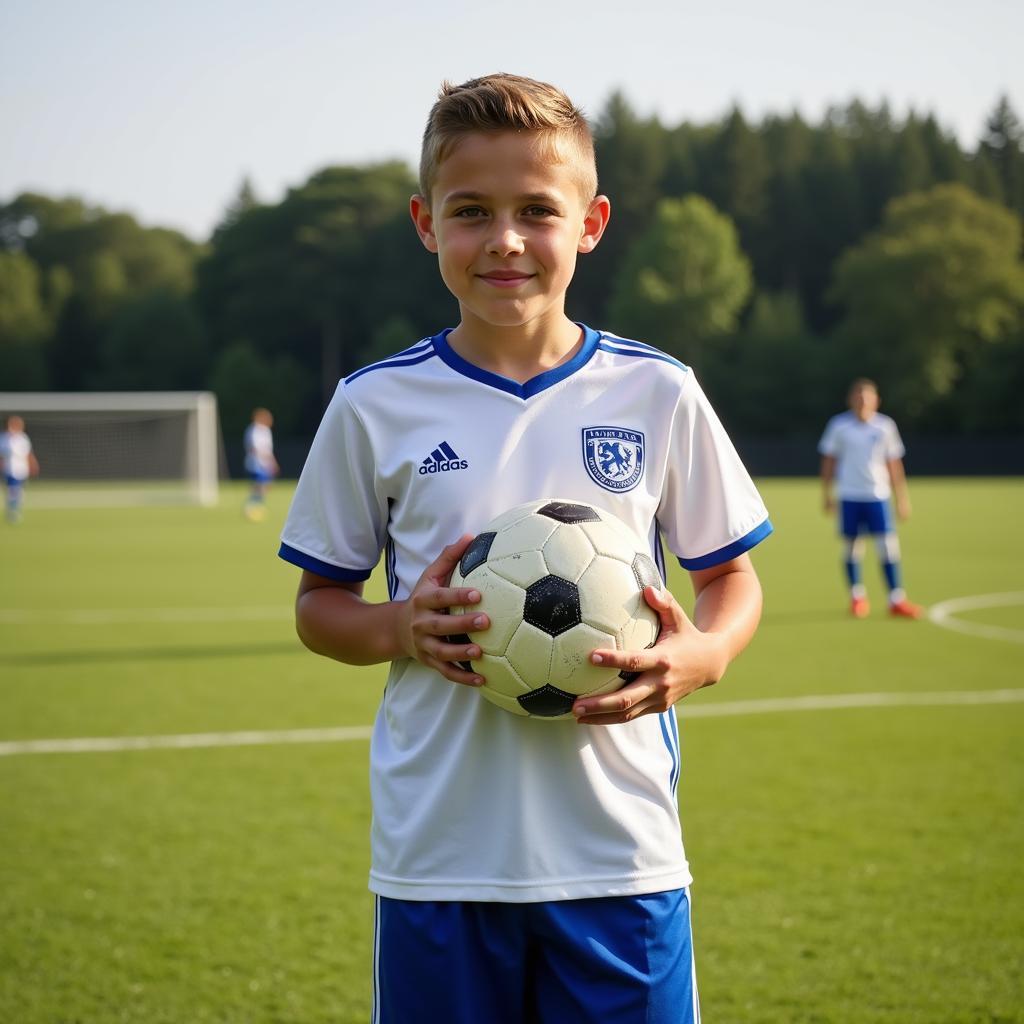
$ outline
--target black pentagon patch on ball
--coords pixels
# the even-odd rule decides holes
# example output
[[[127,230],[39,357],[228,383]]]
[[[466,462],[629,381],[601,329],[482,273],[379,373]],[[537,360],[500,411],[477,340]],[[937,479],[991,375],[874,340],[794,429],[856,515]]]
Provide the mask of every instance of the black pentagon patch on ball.
[[[447,643],[462,645],[467,645],[473,642],[467,634],[457,634],[444,637]],[[467,661],[458,661],[453,662],[468,672],[474,671],[471,662]]]
[[[641,591],[648,586],[652,586],[660,590],[663,582],[660,574],[653,560],[643,553],[638,553],[633,560],[632,569]]]
[[[545,516],[554,520],[569,524],[574,524],[582,522],[600,522],[600,515],[591,507],[586,505],[559,501],[554,501],[537,510],[536,514]]]
[[[530,715],[541,717],[554,717],[570,713],[577,696],[566,692],[550,684],[545,685],[517,698],[519,705]]]
[[[486,561],[493,542],[497,533],[492,531],[478,534],[472,541],[460,560],[460,570],[463,577],[468,577],[471,572]]]
[[[551,636],[557,636],[583,621],[582,620],[578,588],[574,583],[553,575],[549,575],[528,586],[526,592],[523,619]]]

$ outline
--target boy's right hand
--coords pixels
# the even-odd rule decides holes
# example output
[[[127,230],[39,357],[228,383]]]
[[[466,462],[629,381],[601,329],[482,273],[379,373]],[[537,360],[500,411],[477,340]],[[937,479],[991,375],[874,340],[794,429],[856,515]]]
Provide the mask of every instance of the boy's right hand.
[[[481,650],[478,644],[456,644],[448,642],[449,635],[465,634],[486,629],[490,624],[486,615],[475,612],[452,616],[446,612],[449,607],[475,605],[481,598],[478,590],[467,588],[453,588],[448,586],[452,572],[473,538],[472,534],[466,534],[443,550],[440,556],[425,569],[410,595],[401,605],[399,628],[401,644],[406,655],[434,669],[451,682],[478,687],[485,681],[479,674],[463,670],[455,662],[472,660],[480,656]]]

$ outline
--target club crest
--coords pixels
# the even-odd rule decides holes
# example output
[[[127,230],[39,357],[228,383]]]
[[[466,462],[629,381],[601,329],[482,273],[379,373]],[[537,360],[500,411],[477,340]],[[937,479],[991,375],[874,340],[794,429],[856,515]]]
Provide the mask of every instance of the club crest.
[[[645,458],[643,433],[615,426],[585,427],[582,432],[583,454],[585,464],[590,477],[603,488],[616,492],[628,491],[637,485],[643,474]]]

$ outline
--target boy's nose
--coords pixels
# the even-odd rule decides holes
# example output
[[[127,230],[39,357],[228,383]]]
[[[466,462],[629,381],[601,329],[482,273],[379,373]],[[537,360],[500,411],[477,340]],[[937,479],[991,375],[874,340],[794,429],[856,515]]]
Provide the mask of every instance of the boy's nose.
[[[509,226],[503,227],[496,225],[494,230],[488,239],[487,249],[489,254],[503,256],[513,255],[524,251],[524,244],[522,236]]]

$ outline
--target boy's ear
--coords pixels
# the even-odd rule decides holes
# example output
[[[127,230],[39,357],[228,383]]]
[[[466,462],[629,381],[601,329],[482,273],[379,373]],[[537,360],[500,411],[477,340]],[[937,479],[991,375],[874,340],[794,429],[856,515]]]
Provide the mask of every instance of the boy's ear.
[[[433,220],[428,200],[417,193],[410,198],[410,213],[418,234],[425,247],[431,252],[436,254],[438,250],[438,244],[434,233]]]
[[[584,219],[583,230],[578,246],[578,253],[589,253],[596,247],[606,228],[610,217],[610,201],[605,195],[598,195],[591,202]]]

